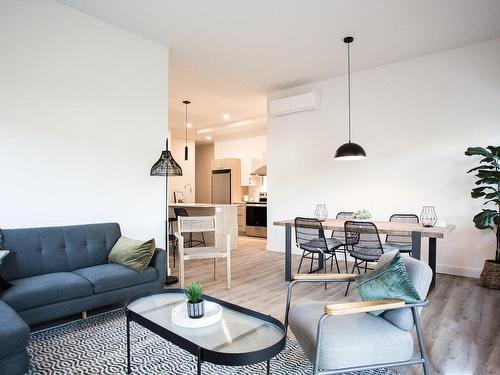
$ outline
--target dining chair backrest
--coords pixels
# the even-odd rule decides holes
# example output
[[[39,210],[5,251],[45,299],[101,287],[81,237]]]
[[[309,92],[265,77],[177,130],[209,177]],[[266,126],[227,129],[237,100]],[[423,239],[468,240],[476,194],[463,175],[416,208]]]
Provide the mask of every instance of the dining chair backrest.
[[[350,250],[359,254],[363,254],[373,256],[379,256],[383,254],[383,248],[376,225],[371,222],[351,221],[347,221],[344,223],[345,239],[346,243],[350,248]]]
[[[389,220],[390,222],[407,223],[419,223],[419,217],[414,214],[392,214]],[[411,245],[412,239],[411,235],[398,235],[388,234],[386,237],[386,242],[399,244],[406,245]]]
[[[353,212],[340,212],[336,214],[336,219],[341,220],[351,220],[353,217]],[[344,242],[345,240],[345,232],[341,230],[337,230],[336,232],[335,229],[332,233],[331,237],[334,238],[338,239],[339,241]]]
[[[188,233],[197,232],[216,232],[216,220],[215,216],[184,216],[180,215],[178,219],[178,229],[179,233],[190,232]]]
[[[304,250],[309,251],[328,251],[328,248],[324,234],[323,226],[319,220],[315,218],[311,218],[297,217],[295,220],[295,227],[296,243],[298,247]]]

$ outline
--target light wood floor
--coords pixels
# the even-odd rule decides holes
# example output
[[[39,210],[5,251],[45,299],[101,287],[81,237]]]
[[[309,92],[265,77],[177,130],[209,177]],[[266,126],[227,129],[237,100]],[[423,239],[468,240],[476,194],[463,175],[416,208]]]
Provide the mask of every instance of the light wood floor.
[[[422,321],[425,343],[430,360],[433,374],[461,375],[476,374],[500,374],[500,291],[483,288],[477,279],[452,276],[439,274],[437,278],[437,285],[429,296],[430,303],[422,312]],[[265,239],[240,237],[240,248],[232,253],[232,290],[225,290],[225,261],[220,259],[216,281],[213,277],[213,264],[211,260],[193,261],[186,262],[186,282],[197,280],[203,284],[206,294],[271,315],[283,321],[287,283],[284,280],[284,254],[265,251]],[[343,296],[345,285],[332,285],[325,291],[323,285],[309,285],[297,286],[294,293],[294,303],[313,301],[332,302],[346,300]],[[421,367],[412,366],[414,368],[396,369],[402,374],[422,374]],[[293,271],[297,269],[299,257],[294,256]],[[347,298],[355,301],[357,293],[353,290]],[[177,275],[177,269],[173,269],[173,274]]]

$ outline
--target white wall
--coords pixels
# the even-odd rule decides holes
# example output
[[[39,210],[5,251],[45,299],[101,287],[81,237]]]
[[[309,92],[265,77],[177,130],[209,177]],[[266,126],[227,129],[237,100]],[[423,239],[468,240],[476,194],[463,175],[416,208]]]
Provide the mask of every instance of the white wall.
[[[252,137],[214,142],[214,155],[215,159],[230,158],[235,158],[248,159],[253,158],[262,159],[266,159],[267,143],[267,135],[263,135]]]
[[[62,225],[114,221],[121,223],[123,235],[145,239],[154,236],[161,246],[164,242],[164,179],[149,176],[150,168],[160,155],[167,132],[168,49],[50,0],[1,0],[0,5],[0,223],[1,228]]]
[[[471,199],[469,194],[475,178],[464,173],[478,161],[463,155],[468,146],[500,145],[500,39],[486,42],[355,73],[352,78],[353,141],[361,144],[369,155],[365,161],[343,162],[333,160],[334,151],[347,139],[347,89],[345,75],[272,94],[271,99],[315,90],[321,92],[322,110],[279,118],[268,118],[268,172],[269,176],[268,233],[268,249],[281,251],[284,247],[284,228],[271,227],[274,220],[304,215],[312,216],[316,203],[326,203],[331,216],[342,210],[368,208],[376,219],[387,219],[393,212],[415,212],[419,215],[422,205],[434,205],[441,220],[457,226],[456,230],[438,243],[437,263],[439,272],[478,276],[484,260],[494,256],[495,238],[492,233],[474,229],[472,216],[482,208],[482,202]],[[426,258],[427,243],[423,249]]]
[[[192,140],[188,140],[188,161],[184,160],[185,145],[186,145],[185,139],[181,138],[170,138],[171,142],[169,148],[171,151],[172,155],[176,161],[181,167],[183,172],[182,176],[169,177],[169,202],[174,202],[174,191],[182,191],[185,195],[186,202],[195,202],[195,167],[196,151],[195,142]],[[191,193],[189,187],[184,188],[188,183],[191,187]]]

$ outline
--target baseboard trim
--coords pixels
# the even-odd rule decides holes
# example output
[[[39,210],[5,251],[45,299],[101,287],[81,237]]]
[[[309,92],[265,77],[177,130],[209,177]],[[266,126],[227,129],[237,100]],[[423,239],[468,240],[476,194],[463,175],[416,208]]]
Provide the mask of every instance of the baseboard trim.
[[[438,264],[436,268],[437,273],[474,278],[479,278],[482,269],[475,268],[458,266]],[[292,254],[297,255],[301,255],[302,251],[295,249],[292,249]],[[282,250],[268,249],[268,251],[284,253],[284,251]]]
[[[475,278],[479,278],[479,277],[481,273],[481,269],[466,267],[447,265],[442,265],[438,264],[436,268],[437,273],[468,277]]]

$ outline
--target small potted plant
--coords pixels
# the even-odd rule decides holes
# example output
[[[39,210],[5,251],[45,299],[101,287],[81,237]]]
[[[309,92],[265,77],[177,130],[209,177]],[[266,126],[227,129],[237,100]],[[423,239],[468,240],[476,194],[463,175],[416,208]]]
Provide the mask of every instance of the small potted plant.
[[[471,194],[471,198],[481,198],[485,200],[484,205],[490,205],[490,208],[482,209],[482,211],[474,216],[473,220],[476,228],[483,230],[490,229],[496,234],[496,258],[486,260],[480,277],[483,284],[488,287],[496,289],[500,289],[500,146],[489,146],[485,148],[479,147],[469,147],[465,153],[468,156],[480,156],[483,158],[479,161],[479,165],[471,169],[466,173],[476,172],[477,181],[474,183],[478,186],[473,188]]]
[[[204,302],[202,298],[203,292],[202,285],[198,282],[192,282],[186,286],[184,293],[187,298],[187,312],[189,317],[195,319],[203,317],[204,313]]]
[[[366,221],[372,218],[371,214],[368,210],[364,209],[360,210],[358,210],[353,213],[353,219],[362,221]]]

